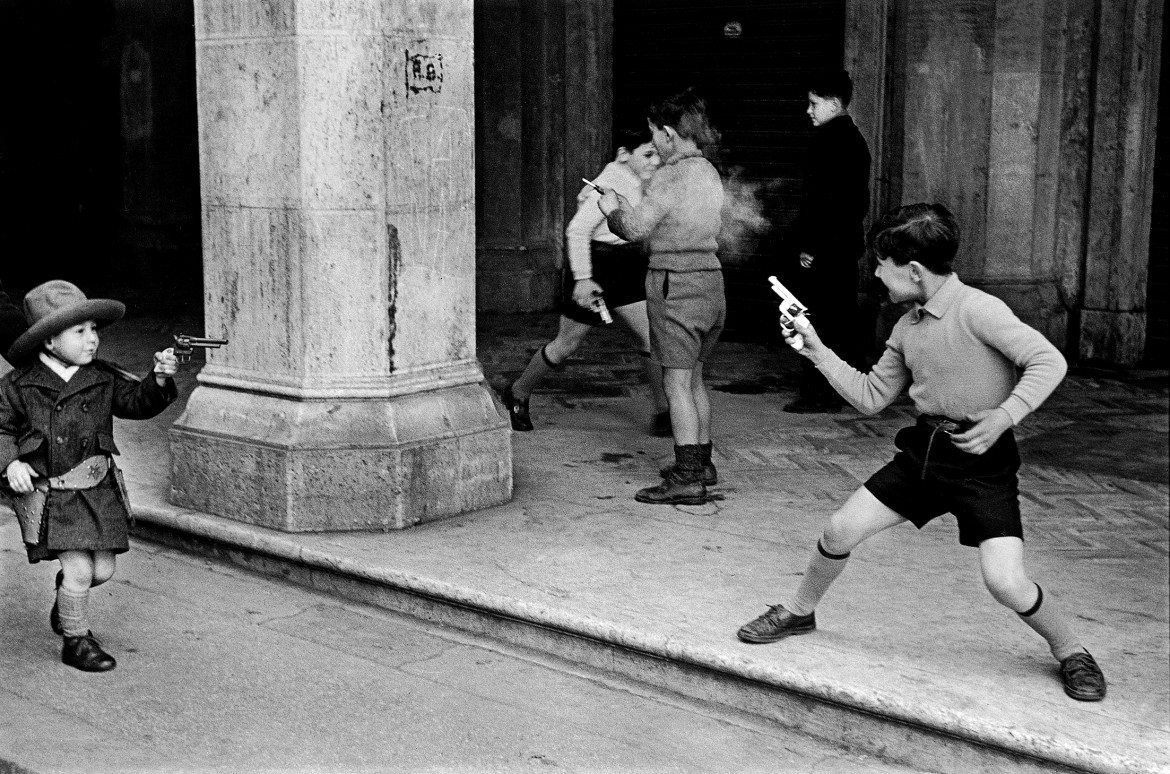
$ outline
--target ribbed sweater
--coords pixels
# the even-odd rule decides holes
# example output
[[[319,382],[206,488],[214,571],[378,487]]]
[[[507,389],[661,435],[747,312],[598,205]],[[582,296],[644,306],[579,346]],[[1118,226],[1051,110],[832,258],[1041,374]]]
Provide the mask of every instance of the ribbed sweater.
[[[874,414],[886,407],[909,385],[909,394],[919,412],[961,420],[980,410],[1003,408],[1016,424],[1041,405],[1058,386],[1068,369],[1064,357],[1041,333],[1020,321],[1002,300],[963,283],[952,273],[929,300],[906,313],[895,325],[881,358],[868,374],[860,373],[832,353],[817,367],[853,406],[864,414]]]
[[[721,265],[716,255],[718,248],[717,238],[722,222],[723,188],[718,172],[699,152],[689,155],[678,155],[668,160],[655,172],[639,205],[635,207],[625,202],[608,216],[609,228],[625,240],[645,242],[650,254],[649,268],[676,271],[696,271],[719,270]]]

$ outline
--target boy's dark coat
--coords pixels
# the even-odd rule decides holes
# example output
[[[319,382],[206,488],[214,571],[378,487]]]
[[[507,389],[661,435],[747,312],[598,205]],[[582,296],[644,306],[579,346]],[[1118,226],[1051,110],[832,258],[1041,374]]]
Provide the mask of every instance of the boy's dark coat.
[[[13,370],[0,381],[0,473],[17,458],[31,465],[41,477],[59,476],[92,455],[119,453],[114,441],[112,418],[147,419],[160,414],[177,396],[175,384],[169,378],[165,387],[159,387],[151,375],[139,383],[130,381],[101,361],[80,368],[67,383],[38,359]],[[129,515],[109,477],[102,485],[88,490],[52,492],[46,507],[45,521],[54,520],[54,542],[60,543],[70,524],[112,518],[128,519]]]

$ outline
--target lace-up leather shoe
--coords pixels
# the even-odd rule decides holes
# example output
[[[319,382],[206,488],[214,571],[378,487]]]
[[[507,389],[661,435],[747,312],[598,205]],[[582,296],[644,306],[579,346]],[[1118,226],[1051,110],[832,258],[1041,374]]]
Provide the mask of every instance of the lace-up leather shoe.
[[[1060,667],[1064,689],[1067,695],[1079,701],[1101,701],[1106,695],[1106,682],[1102,671],[1091,655],[1086,650],[1066,658],[1061,662]]]
[[[635,501],[650,504],[687,505],[702,505],[708,501],[706,488],[701,480],[687,481],[673,473],[657,486],[646,488],[638,491],[635,495]]]
[[[519,400],[513,395],[511,383],[504,390],[502,395],[503,401],[508,410],[512,429],[516,431],[526,432],[534,429],[529,412],[529,399]]]
[[[701,480],[704,486],[716,486],[718,482],[717,468],[712,464],[703,464],[701,467]],[[674,462],[660,469],[659,473],[662,478],[668,478],[675,467]]]
[[[50,612],[49,619],[50,625],[53,632],[60,636],[64,634],[60,621],[59,608],[56,599],[56,591],[59,590],[63,582],[63,571],[58,571],[55,582],[55,587],[54,602]]]
[[[816,629],[815,612],[805,616],[794,615],[780,604],[769,607],[766,612],[739,629],[736,636],[742,641],[749,643],[766,643],[775,642],[788,636],[812,632]]]
[[[85,636],[77,637],[65,636],[63,641],[62,662],[82,671],[93,672],[102,672],[114,669],[116,665],[115,659],[103,650],[90,631]]]

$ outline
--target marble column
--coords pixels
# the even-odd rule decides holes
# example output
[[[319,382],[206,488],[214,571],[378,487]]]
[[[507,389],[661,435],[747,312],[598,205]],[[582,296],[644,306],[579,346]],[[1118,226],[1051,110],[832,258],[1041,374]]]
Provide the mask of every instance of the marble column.
[[[195,0],[206,335],[230,338],[230,345],[211,353],[185,411],[171,431],[172,499],[178,505],[285,531],[396,529],[505,502],[512,489],[510,429],[488,389],[475,355],[474,85],[472,0],[335,0]]]

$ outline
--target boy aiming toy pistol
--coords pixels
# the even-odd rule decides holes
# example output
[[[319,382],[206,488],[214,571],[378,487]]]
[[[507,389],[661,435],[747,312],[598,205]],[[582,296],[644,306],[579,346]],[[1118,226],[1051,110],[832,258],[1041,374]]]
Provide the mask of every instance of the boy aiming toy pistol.
[[[189,363],[195,348],[207,349],[218,348],[229,343],[227,339],[219,339],[191,336],[181,333],[174,336],[175,345],[174,353],[179,363]]]
[[[799,328],[806,328],[809,324],[807,317],[808,309],[774,276],[770,276],[769,280],[773,290],[781,299],[779,307],[782,327],[794,333],[790,340],[790,344],[794,350],[800,351],[804,345],[803,337],[795,330]]]

